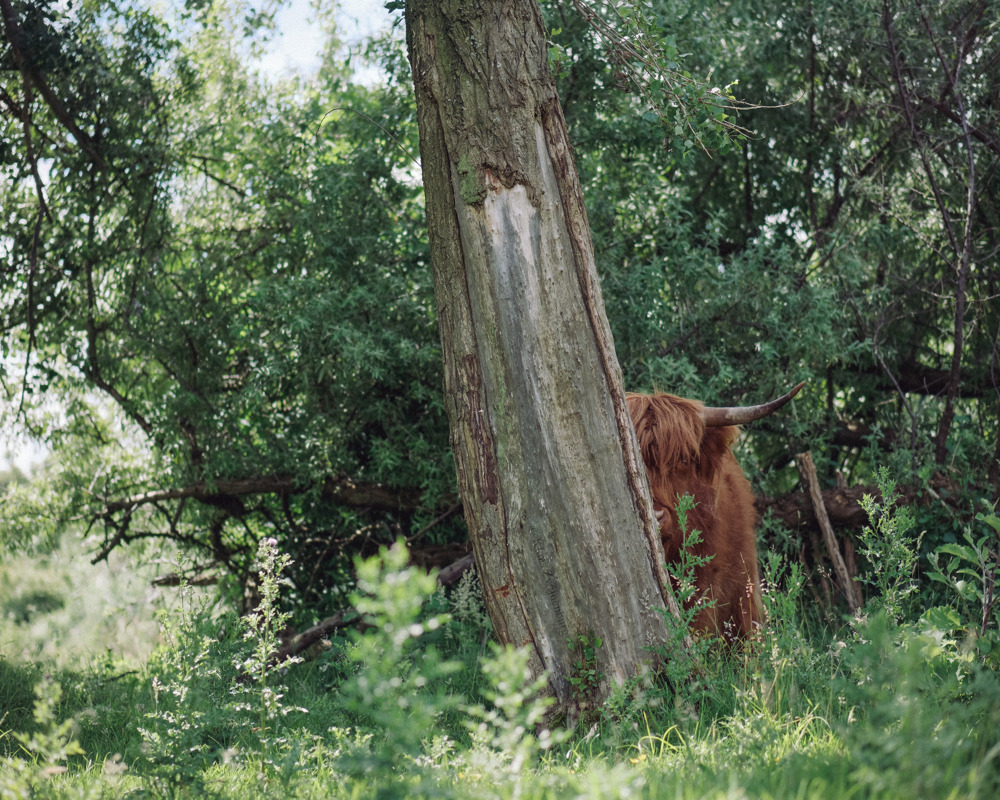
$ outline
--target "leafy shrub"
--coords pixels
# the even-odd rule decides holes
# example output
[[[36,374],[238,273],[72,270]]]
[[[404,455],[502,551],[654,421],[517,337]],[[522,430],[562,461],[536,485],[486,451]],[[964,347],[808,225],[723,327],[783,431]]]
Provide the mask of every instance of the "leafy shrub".
[[[936,548],[929,558],[932,569],[928,576],[952,590],[955,607],[937,605],[925,612],[922,619],[929,634],[937,639],[941,647],[956,647],[956,639],[974,647],[985,663],[993,669],[1000,668],[1000,611],[997,592],[997,578],[1000,571],[1000,517],[996,515],[995,505],[984,502],[986,510],[977,514],[975,520],[985,524],[983,532],[976,536],[968,525],[962,533],[964,543],[945,543]]]
[[[502,647],[491,642],[491,655],[483,661],[482,668],[490,687],[485,693],[492,707],[477,705],[465,706],[473,746],[460,757],[465,770],[493,781],[512,781],[511,789],[516,796],[528,769],[535,764],[538,755],[566,739],[566,733],[552,730],[542,724],[554,701],[547,691],[547,676],[542,675],[532,679],[528,664],[529,652],[523,648]]]
[[[852,779],[872,794],[921,797],[994,797],[1000,785],[1000,766],[997,762],[996,731],[1000,725],[1000,682],[996,674],[976,666],[956,672],[940,654],[926,649],[922,638],[912,626],[898,626],[881,610],[867,619],[854,620],[854,640],[838,652],[841,671],[833,684],[837,699],[844,711],[836,726],[850,754]]]
[[[590,631],[586,634],[568,638],[568,645],[573,655],[571,664],[572,668],[568,678],[574,699],[582,705],[589,705],[598,690],[605,673],[597,667],[597,652],[604,642]]]
[[[84,754],[75,736],[75,722],[71,719],[59,721],[57,715],[62,695],[62,687],[50,679],[43,679],[35,688],[34,718],[35,730],[31,733],[0,730],[0,739],[11,738],[17,745],[18,755],[4,757],[0,762],[0,797],[23,798],[42,798],[59,796],[52,788],[52,778],[66,771],[66,763],[71,756]]]
[[[893,618],[899,618],[904,612],[904,602],[916,589],[913,574],[917,559],[918,543],[911,540],[908,534],[914,525],[913,513],[907,507],[899,505],[899,495],[887,469],[880,468],[876,476],[882,500],[878,502],[871,495],[864,495],[861,504],[871,522],[861,533],[862,551],[868,562],[870,574],[862,579],[878,592],[868,606],[873,609],[882,609]]]
[[[355,749],[340,762],[344,771],[358,778],[372,771],[389,774],[400,765],[417,763],[437,719],[446,710],[455,706],[460,699],[443,691],[443,680],[461,668],[460,663],[443,659],[437,647],[427,641],[428,635],[439,629],[449,618],[443,614],[421,619],[423,607],[437,589],[437,578],[416,567],[406,567],[410,555],[401,541],[391,548],[381,548],[377,557],[356,561],[358,591],[352,597],[354,606],[372,630],[355,633],[346,654],[355,671],[354,675],[337,689],[342,706],[356,722],[355,728],[372,733],[371,746],[366,750]]]
[[[668,566],[668,573],[672,580],[675,596],[680,607],[680,619],[676,618],[664,609],[663,613],[667,632],[667,641],[653,650],[660,660],[662,680],[677,693],[676,700],[679,706],[698,702],[708,688],[703,681],[700,667],[713,642],[709,636],[694,636],[690,648],[684,642],[696,617],[712,600],[697,596],[695,570],[711,561],[711,556],[696,556],[692,548],[701,541],[701,531],[693,529],[688,532],[688,512],[694,508],[696,501],[689,495],[678,496],[676,511],[679,529],[684,539],[678,564]]]
[[[162,650],[152,665],[153,708],[140,731],[145,743],[147,765],[158,789],[169,795],[206,791],[204,772],[213,764],[250,759],[259,771],[274,771],[284,742],[275,736],[275,722],[292,711],[305,713],[305,709],[285,706],[277,679],[295,659],[274,662],[279,632],[289,616],[279,610],[279,584],[290,559],[278,552],[276,540],[265,538],[259,544],[257,559],[260,593],[259,607],[245,617],[214,618],[206,604],[190,609],[178,619],[163,614],[164,635],[171,646]]]

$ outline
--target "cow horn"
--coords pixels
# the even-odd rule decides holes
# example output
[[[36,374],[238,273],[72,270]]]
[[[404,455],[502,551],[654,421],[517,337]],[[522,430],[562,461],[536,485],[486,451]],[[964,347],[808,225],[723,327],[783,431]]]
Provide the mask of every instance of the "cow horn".
[[[801,389],[805,384],[804,380],[782,397],[761,405],[740,407],[703,407],[702,416],[706,427],[713,427],[744,424],[760,419],[778,410],[790,401]]]

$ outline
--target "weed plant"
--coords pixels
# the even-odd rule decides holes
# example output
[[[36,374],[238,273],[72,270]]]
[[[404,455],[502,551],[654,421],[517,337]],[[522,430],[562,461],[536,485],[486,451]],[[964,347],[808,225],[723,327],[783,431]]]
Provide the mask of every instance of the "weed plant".
[[[940,646],[954,649],[959,643],[966,653],[974,649],[983,662],[995,670],[1000,668],[1000,607],[997,583],[1000,572],[1000,519],[996,512],[996,504],[984,502],[985,511],[978,513],[975,520],[982,525],[978,531],[967,525],[962,534],[962,542],[942,544],[929,557],[931,568],[929,577],[952,590],[953,605],[934,607],[925,612],[923,620],[926,630],[934,631]]]
[[[874,598],[868,602],[868,610],[881,610],[898,621],[903,615],[905,601],[917,590],[913,575],[917,560],[919,541],[913,541],[909,534],[915,524],[912,512],[905,506],[900,505],[896,485],[884,467],[876,472],[881,502],[869,495],[862,497],[861,504],[870,521],[861,533],[862,553],[867,560],[870,572],[863,580],[875,590]]]
[[[75,737],[75,725],[73,719],[61,720],[56,716],[62,694],[62,686],[46,677],[35,686],[36,698],[33,709],[34,730],[30,732],[16,731],[0,731],[0,738],[10,738],[16,745],[16,754],[4,758],[0,764],[0,797],[54,797],[52,779],[65,772],[68,758],[84,753]]]
[[[663,615],[666,624],[667,638],[665,644],[653,650],[662,665],[662,679],[675,690],[675,702],[682,710],[697,704],[709,688],[703,680],[702,668],[712,643],[708,637],[693,636],[693,647],[686,647],[684,641],[698,614],[714,601],[698,594],[694,571],[710,562],[712,556],[697,556],[693,549],[701,540],[702,532],[696,529],[689,530],[688,514],[696,504],[690,494],[677,497],[676,512],[679,530],[684,538],[678,563],[668,569],[681,612],[679,620],[664,610]]]
[[[338,689],[341,705],[353,724],[351,728],[371,731],[370,748],[355,748],[340,760],[346,773],[357,779],[372,772],[390,774],[395,769],[411,769],[424,764],[424,742],[428,741],[441,713],[459,703],[460,698],[448,692],[444,680],[462,667],[458,662],[443,659],[435,643],[426,640],[448,622],[447,614],[434,615],[421,619],[424,605],[437,589],[436,577],[406,564],[410,556],[402,543],[380,551],[379,558],[357,561],[358,590],[352,597],[353,605],[373,629],[370,634],[356,632],[345,654],[352,674]],[[347,728],[337,735],[348,736]]]

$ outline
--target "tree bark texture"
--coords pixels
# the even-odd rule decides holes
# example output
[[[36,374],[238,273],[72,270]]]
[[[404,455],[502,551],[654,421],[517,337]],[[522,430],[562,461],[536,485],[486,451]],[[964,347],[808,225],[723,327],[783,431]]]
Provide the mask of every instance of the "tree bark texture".
[[[558,701],[565,707],[572,705],[570,637],[591,634],[602,639],[597,666],[606,674],[598,695],[635,674],[651,658],[646,648],[664,639],[661,609],[671,596],[657,578],[663,555],[596,275],[589,230],[564,122],[548,66],[543,24],[535,0],[410,0],[406,12],[408,46],[416,91],[428,225],[445,370],[445,391],[461,494],[487,608],[501,642],[532,646],[534,670],[547,669]]]

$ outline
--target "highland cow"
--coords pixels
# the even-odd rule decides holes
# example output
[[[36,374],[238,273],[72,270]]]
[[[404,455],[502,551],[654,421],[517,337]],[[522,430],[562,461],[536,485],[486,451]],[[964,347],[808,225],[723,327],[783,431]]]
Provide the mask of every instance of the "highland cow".
[[[731,449],[742,424],[770,414],[788,402],[804,384],[800,384],[782,398],[760,406],[733,408],[709,408],[696,401],[665,394],[627,394],[627,402],[648,476],[654,509],[658,517],[667,565],[678,565],[685,536],[693,529],[701,531],[701,540],[690,549],[695,556],[710,559],[694,569],[697,592],[688,605],[699,602],[705,607],[694,616],[693,628],[717,635],[731,642],[748,638],[762,619],[755,530],[756,517],[751,489]],[[680,531],[676,511],[679,496],[690,494],[696,504],[687,514],[687,531]]]

